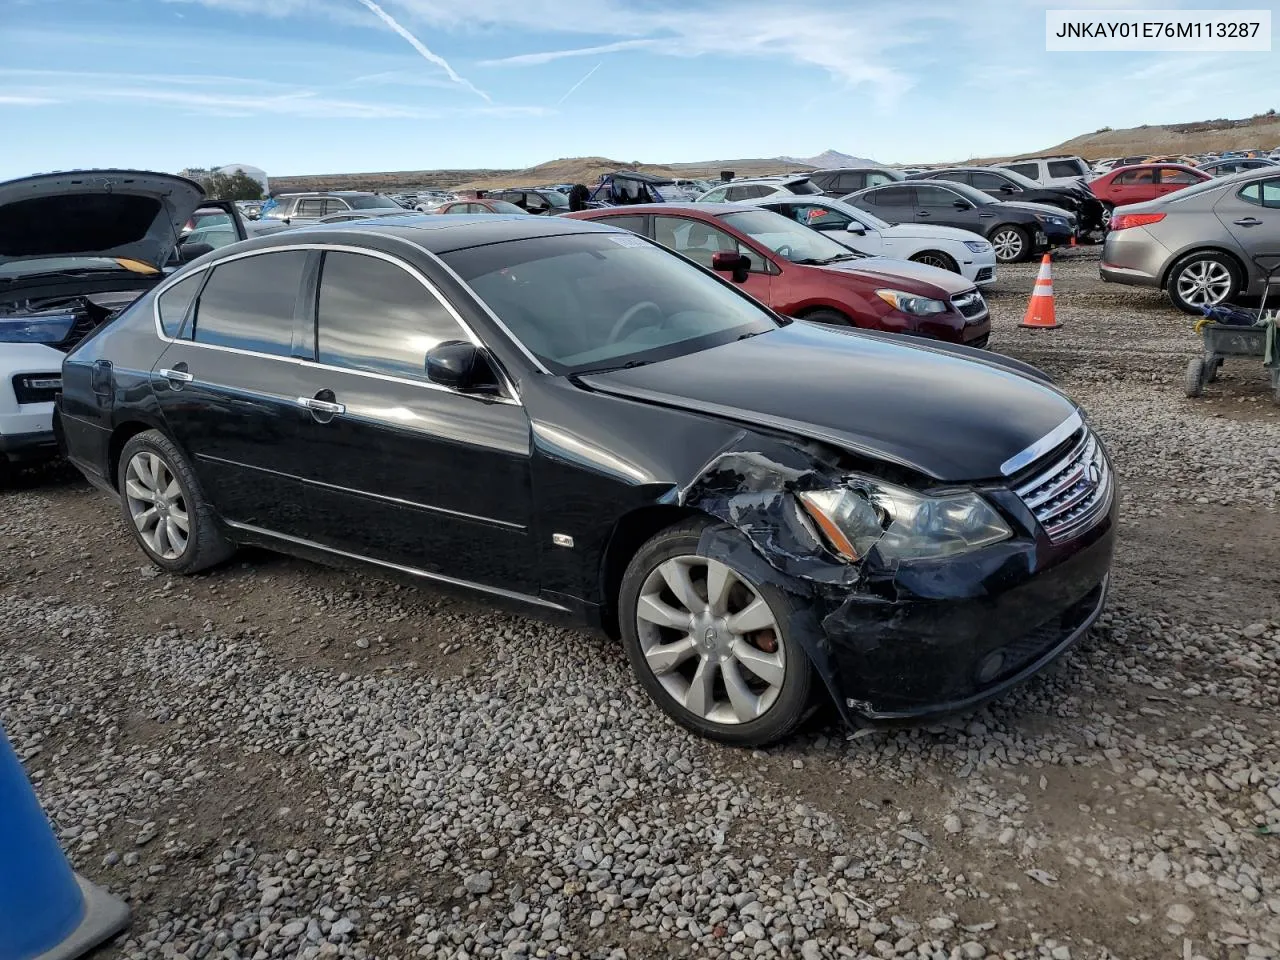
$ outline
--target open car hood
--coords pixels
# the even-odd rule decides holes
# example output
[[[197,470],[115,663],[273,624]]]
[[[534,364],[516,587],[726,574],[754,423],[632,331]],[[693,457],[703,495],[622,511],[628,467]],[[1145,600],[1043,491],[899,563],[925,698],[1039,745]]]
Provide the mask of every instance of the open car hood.
[[[0,265],[28,259],[55,257],[99,257],[135,260],[158,268],[168,261],[184,224],[204,199],[204,189],[194,181],[171,174],[125,170],[93,170],[44,174],[0,183]]]

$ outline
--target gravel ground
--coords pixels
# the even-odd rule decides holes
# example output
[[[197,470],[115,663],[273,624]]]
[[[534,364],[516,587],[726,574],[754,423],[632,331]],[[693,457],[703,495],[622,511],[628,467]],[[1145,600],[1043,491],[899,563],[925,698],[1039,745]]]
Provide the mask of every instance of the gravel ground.
[[[755,753],[710,745],[669,724],[630,681],[622,652],[608,640],[491,612],[476,604],[256,552],[194,580],[159,575],[128,541],[111,505],[62,467],[24,478],[0,498],[0,716],[78,870],[130,901],[134,925],[102,958],[447,957],[620,957],[1208,958],[1280,958],[1280,419],[1259,366],[1239,360],[1196,402],[1181,396],[1181,371],[1197,346],[1186,321],[1152,292],[1101,285],[1095,249],[1077,249],[1055,264],[1059,331],[1017,329],[1036,266],[1004,268],[993,296],[995,348],[1044,365],[1082,402],[1112,449],[1122,479],[1124,520],[1110,608],[1092,634],[1053,670],[979,712],[927,727],[847,733],[821,719],[786,745]]]

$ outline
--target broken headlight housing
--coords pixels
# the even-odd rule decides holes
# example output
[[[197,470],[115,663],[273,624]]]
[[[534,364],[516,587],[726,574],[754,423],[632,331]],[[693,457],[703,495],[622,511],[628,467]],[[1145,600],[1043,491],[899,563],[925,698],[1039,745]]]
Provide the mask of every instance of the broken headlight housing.
[[[886,561],[941,559],[975,550],[1012,537],[1012,530],[986,499],[970,490],[931,497],[868,477],[850,476],[838,488],[800,493],[800,500],[833,549],[846,560],[859,562],[875,548]]]

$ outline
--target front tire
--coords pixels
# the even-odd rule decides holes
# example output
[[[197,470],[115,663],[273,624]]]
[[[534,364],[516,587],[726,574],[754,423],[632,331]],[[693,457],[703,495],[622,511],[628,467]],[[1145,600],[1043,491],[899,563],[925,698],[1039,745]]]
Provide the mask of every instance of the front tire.
[[[702,518],[664,530],[644,544],[629,564],[620,588],[619,617],[624,647],[638,680],[652,699],[676,722],[702,736],[731,745],[760,746],[788,737],[811,711],[813,703],[813,668],[790,628],[794,606],[786,594],[769,584],[755,582],[745,570],[698,552],[704,532],[712,528],[751,547],[736,529]]]
[[[124,521],[137,542],[155,565],[172,573],[191,574],[211,567],[229,558],[235,550],[219,530],[211,508],[186,458],[174,443],[160,431],[148,430],[133,437],[124,446],[119,461],[117,484]]]
[[[961,273],[956,261],[944,252],[932,250],[926,250],[918,253],[909,258],[913,262],[934,267],[956,273]]]
[[[1032,257],[1031,241],[1025,229],[1016,225],[1006,224],[997,227],[993,230],[989,239],[994,249],[998,262],[1003,263],[1024,262]]]
[[[1211,250],[1191,254],[1176,263],[1169,273],[1165,287],[1167,295],[1175,306],[1185,313],[1197,315],[1203,313],[1203,308],[1229,302],[1239,295],[1243,286],[1243,278],[1239,266],[1227,255]]]

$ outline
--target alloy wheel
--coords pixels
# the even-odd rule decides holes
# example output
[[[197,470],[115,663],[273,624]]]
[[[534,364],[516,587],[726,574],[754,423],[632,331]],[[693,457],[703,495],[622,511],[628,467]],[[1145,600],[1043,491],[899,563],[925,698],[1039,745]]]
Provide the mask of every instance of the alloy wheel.
[[[1024,240],[1017,230],[1001,230],[990,240],[998,258],[1002,261],[1016,260],[1022,253]]]
[[[185,553],[190,537],[190,520],[185,496],[171,468],[158,454],[147,449],[135,454],[129,462],[125,479],[125,495],[129,513],[140,537],[155,555],[166,560],[176,560]]]
[[[762,717],[776,702],[788,669],[775,615],[758,591],[724,563],[709,558],[685,555],[666,560],[651,571],[641,589],[636,606],[637,631],[645,663],[670,696],[686,710],[705,721],[722,724],[740,724]]]
[[[945,270],[952,271],[952,266],[947,260],[940,256],[935,254],[925,254],[912,258],[918,263]]]
[[[1222,302],[1229,294],[1233,278],[1225,265],[1215,260],[1197,260],[1186,266],[1179,275],[1177,281],[1177,293],[1184,302],[1194,307],[1212,306]]]

